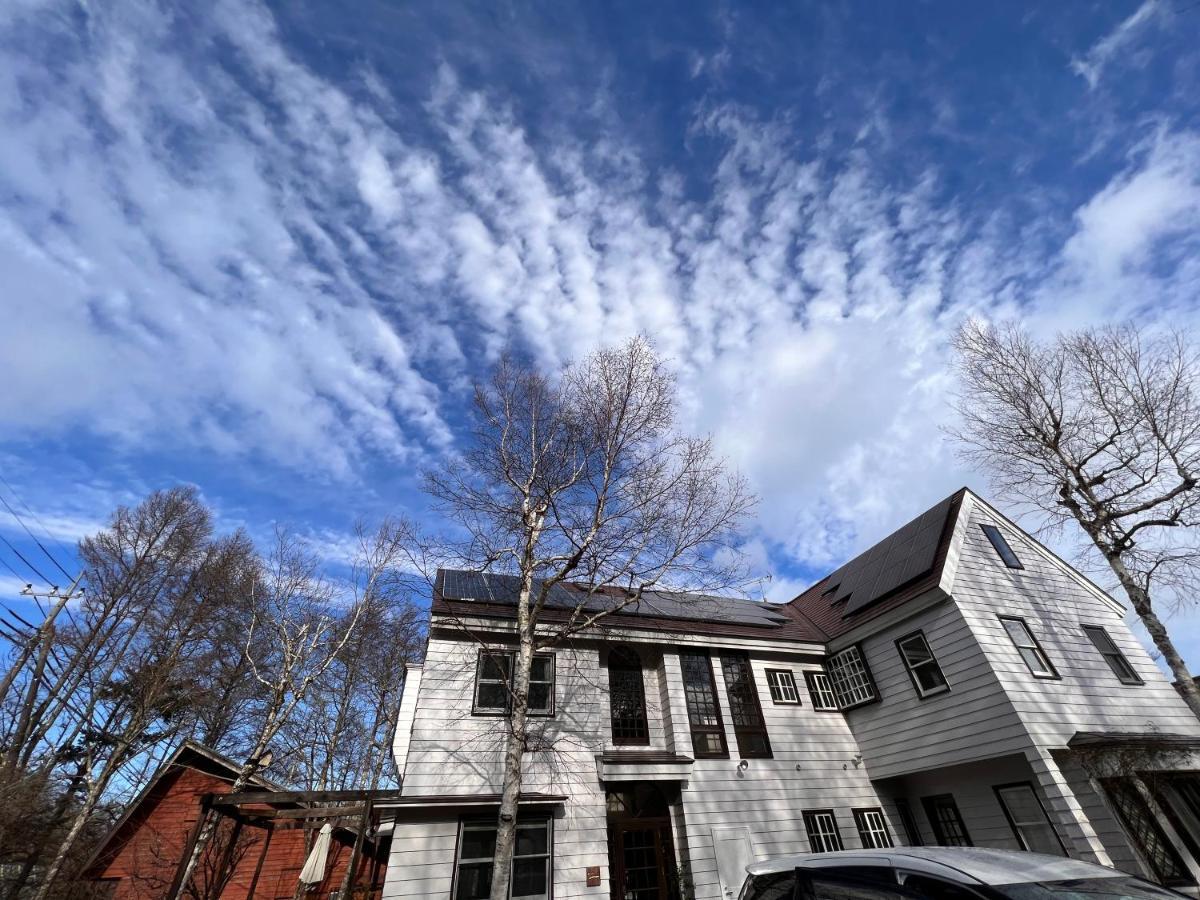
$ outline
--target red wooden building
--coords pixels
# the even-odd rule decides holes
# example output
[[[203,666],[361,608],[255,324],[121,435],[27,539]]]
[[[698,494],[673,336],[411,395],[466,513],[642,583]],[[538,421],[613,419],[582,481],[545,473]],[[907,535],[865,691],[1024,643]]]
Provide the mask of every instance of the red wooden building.
[[[291,900],[296,896],[328,898],[335,896],[351,863],[358,830],[353,820],[327,804],[317,809],[306,795],[287,791],[262,779],[255,779],[251,802],[225,803],[238,765],[202,745],[187,741],[164,764],[110,832],[86,869],[85,878],[103,884],[112,900],[159,900],[170,891],[184,854],[194,836],[202,813],[216,817],[218,829],[198,865],[186,895],[201,900]],[[390,837],[373,833],[368,826],[362,840],[352,890],[345,896],[361,900],[378,897],[383,883]],[[318,830],[326,822],[335,823],[322,881],[298,892],[299,876]],[[278,794],[279,800],[265,797],[265,792]]]

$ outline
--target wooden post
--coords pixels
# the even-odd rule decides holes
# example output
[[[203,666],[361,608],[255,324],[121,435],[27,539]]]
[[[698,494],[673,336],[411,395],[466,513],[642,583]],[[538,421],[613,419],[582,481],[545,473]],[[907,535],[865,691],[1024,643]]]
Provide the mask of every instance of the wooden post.
[[[371,799],[367,799],[365,803],[357,832],[350,862],[347,880],[347,897],[353,897],[355,879],[363,842],[372,817],[373,803]],[[346,900],[346,898],[339,898],[339,900]]]
[[[266,827],[266,836],[254,872],[248,891],[247,896],[248,900],[254,900],[255,892],[260,875],[274,831],[274,826],[269,823]]]
[[[200,815],[187,840],[173,879],[171,887],[166,896],[171,897],[176,896],[182,886],[183,880],[196,843],[210,813],[212,808],[213,794],[207,793],[201,796]]]
[[[232,876],[231,865],[244,822],[239,814],[235,819],[235,823],[219,868],[216,874],[217,886],[220,892],[223,893],[224,886]]]

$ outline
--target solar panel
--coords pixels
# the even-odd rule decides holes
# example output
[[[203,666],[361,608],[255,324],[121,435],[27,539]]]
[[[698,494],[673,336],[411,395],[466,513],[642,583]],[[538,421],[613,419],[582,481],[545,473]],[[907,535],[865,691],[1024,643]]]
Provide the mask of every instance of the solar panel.
[[[953,497],[949,497],[846,564],[827,579],[837,584],[836,594],[830,598],[831,603],[849,597],[843,616],[852,615],[904,584],[932,570],[941,536]]]
[[[644,594],[640,600],[621,609],[621,614],[696,621],[723,622],[766,627],[772,627],[790,622],[789,618],[771,604],[757,601],[678,592],[652,591]],[[437,588],[440,594],[446,600],[469,600],[482,603],[515,604],[519,596],[520,579],[512,575],[455,570],[440,570]],[[587,596],[585,586],[556,584],[547,599],[547,607],[572,609],[582,601],[586,610],[598,611],[618,606],[626,596],[618,591],[611,594],[603,591]],[[535,581],[535,591],[540,589],[541,581]]]

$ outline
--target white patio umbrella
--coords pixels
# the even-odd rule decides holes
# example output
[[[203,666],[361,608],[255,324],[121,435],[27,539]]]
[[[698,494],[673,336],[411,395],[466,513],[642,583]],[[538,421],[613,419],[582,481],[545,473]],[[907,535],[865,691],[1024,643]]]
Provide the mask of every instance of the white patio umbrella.
[[[299,875],[299,882],[310,885],[319,883],[324,880],[326,860],[331,840],[332,826],[327,822],[321,828],[310,853]]]

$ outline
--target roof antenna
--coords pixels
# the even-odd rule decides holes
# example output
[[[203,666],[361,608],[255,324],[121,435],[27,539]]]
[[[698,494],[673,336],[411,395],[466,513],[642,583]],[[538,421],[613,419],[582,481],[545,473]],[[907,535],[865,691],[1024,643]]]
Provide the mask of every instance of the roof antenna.
[[[750,582],[759,586],[760,594],[760,602],[766,602],[764,582],[768,583],[772,582],[773,578],[772,574],[768,573]]]

